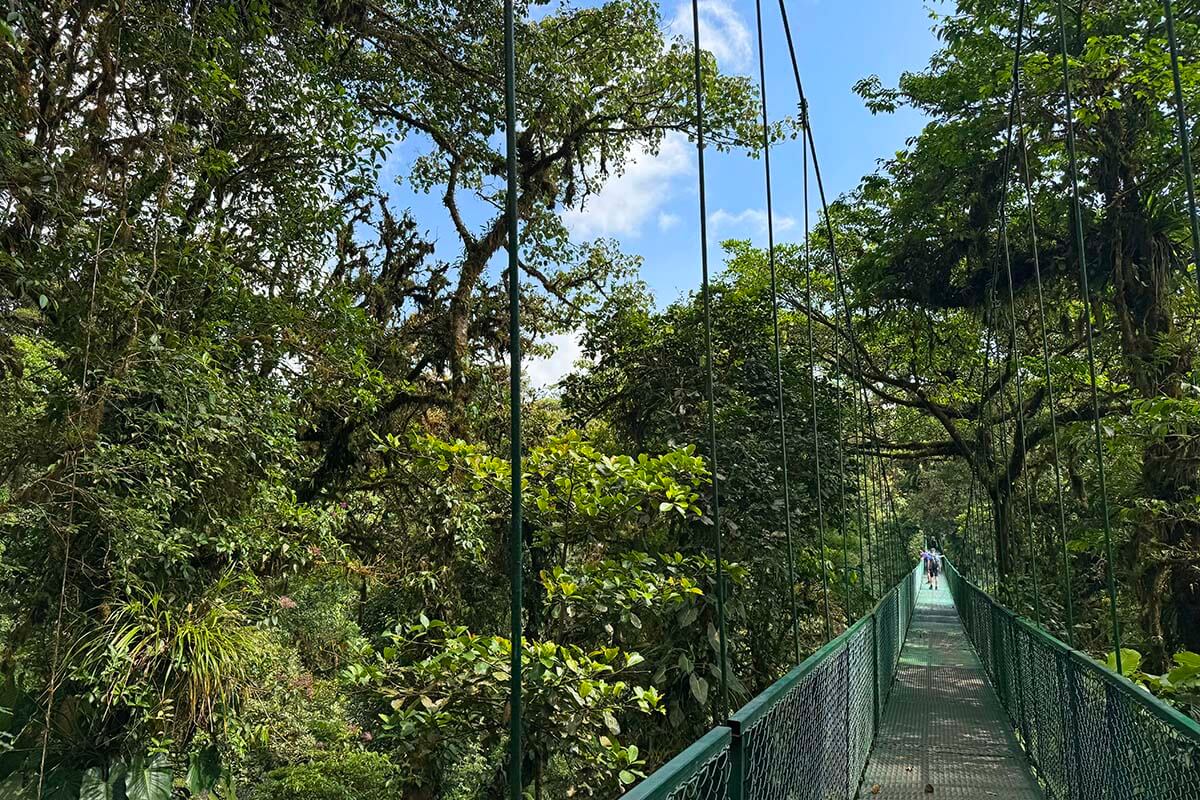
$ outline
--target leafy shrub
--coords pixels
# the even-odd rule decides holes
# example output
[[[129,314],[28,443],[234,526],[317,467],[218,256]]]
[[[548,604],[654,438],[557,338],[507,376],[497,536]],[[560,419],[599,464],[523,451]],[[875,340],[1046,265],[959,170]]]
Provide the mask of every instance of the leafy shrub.
[[[253,794],[253,800],[361,800],[366,797],[375,800],[400,800],[403,796],[404,770],[381,753],[361,752],[278,769],[268,774],[265,781]]]

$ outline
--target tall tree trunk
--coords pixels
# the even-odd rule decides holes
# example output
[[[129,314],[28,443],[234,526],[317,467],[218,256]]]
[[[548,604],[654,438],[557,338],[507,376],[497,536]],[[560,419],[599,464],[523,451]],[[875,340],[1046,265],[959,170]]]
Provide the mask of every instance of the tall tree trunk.
[[[990,490],[993,514],[995,541],[995,554],[997,561],[997,570],[999,579],[1003,581],[1012,573],[1012,541],[1011,536],[1013,516],[1013,507],[1011,489],[1003,484],[999,484]]]

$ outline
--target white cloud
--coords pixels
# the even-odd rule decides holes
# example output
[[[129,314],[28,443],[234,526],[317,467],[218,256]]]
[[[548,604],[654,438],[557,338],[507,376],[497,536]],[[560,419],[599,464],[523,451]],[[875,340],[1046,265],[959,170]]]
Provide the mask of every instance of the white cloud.
[[[575,363],[581,358],[583,353],[580,341],[580,331],[554,335],[546,338],[543,343],[555,347],[554,353],[547,357],[536,357],[527,359],[522,367],[527,385],[537,390],[544,390],[553,387],[574,369]]]
[[[723,68],[744,72],[751,64],[752,48],[750,32],[747,26],[728,0],[699,0],[700,42],[701,48],[712,53]],[[682,0],[668,27],[668,34],[672,37],[681,36],[689,43],[694,38],[691,0]]]
[[[675,192],[674,179],[694,172],[692,150],[683,134],[672,134],[663,139],[658,154],[651,154],[638,145],[628,154],[624,170],[621,174],[608,180],[599,193],[588,198],[583,209],[570,209],[563,213],[564,224],[576,239],[587,239],[602,236],[638,236],[646,222],[654,219],[656,214]],[[663,217],[661,213],[658,218],[661,228]]]
[[[665,212],[660,212],[658,216],[658,226],[659,230],[665,232],[678,225],[680,221],[680,217],[676,214]]]
[[[709,223],[717,232],[724,231],[731,235],[749,238],[764,237],[767,232],[767,215],[764,209],[748,208],[734,214],[722,208],[709,215]],[[790,216],[774,214],[774,229],[777,234],[788,231],[796,226],[796,220]]]

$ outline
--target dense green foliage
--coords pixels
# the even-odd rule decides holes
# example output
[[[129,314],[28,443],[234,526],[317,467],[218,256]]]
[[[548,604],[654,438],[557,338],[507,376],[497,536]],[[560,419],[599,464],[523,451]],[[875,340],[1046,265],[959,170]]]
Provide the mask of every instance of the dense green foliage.
[[[1051,17],[1036,14],[1023,109],[1040,239],[1035,250],[1018,190],[1008,196],[1016,304],[994,280],[1013,12],[1005,3],[965,1],[939,25],[945,48],[895,90],[868,78],[858,88],[877,112],[909,103],[932,117],[924,132],[831,212],[856,314],[850,340],[821,234],[779,250],[781,360],[790,508],[785,508],[768,259],[744,241],[725,243],[726,269],[712,287],[719,474],[706,447],[702,299],[692,294],[658,310],[614,242],[573,242],[562,220],[641,152],[688,128],[691,57],[685,43],[666,41],[654,0],[522,5],[519,153],[525,346],[536,352],[547,335],[582,329],[585,359],[555,397],[526,398],[525,560],[509,563],[505,282],[491,266],[504,243],[499,4],[489,0],[8,2],[0,20],[0,795],[17,798],[327,800],[364,797],[463,800],[500,796],[506,774],[509,573],[524,571],[527,791],[539,798],[614,796],[707,730],[720,714],[713,491],[721,491],[732,702],[749,699],[857,615],[908,568],[914,543],[935,539],[976,575],[986,571],[994,532],[1005,593],[1026,604],[1037,573],[1046,618],[1063,630],[1062,541],[1069,549],[1078,644],[1104,654],[1104,562],[1081,337],[1085,323],[1069,232]],[[1200,647],[1197,300],[1189,270],[1160,29],[1150,0],[1084,4],[1074,34],[1087,220],[1125,644],[1147,655],[1123,663],[1130,675],[1167,698],[1195,701]],[[757,139],[755,88],[703,61],[713,145],[734,150]],[[416,154],[398,179],[442,200],[456,238],[434,245],[417,218],[389,198],[388,174],[401,150]],[[1045,280],[1060,449],[1053,450],[1032,265],[1037,251]],[[1066,531],[1058,530],[1054,465],[1067,481]],[[1022,374],[1027,427],[1014,425],[1015,376]],[[1200,73],[1184,76],[1190,110],[1200,111]],[[1194,19],[1181,21],[1185,50],[1199,49]]]
[[[993,531],[967,533],[954,550],[968,558],[998,540],[996,557],[1009,600],[1033,616],[1036,579],[1044,618],[1065,636],[1066,574],[1071,571],[1077,642],[1096,652],[1113,647],[1106,621],[1104,515],[1092,431],[1085,335],[1089,310],[1096,347],[1103,448],[1116,547],[1115,564],[1124,644],[1145,653],[1148,669],[1167,675],[1178,651],[1200,651],[1200,504],[1200,399],[1198,301],[1161,3],[1145,0],[1080,4],[1066,21],[1078,142],[1084,254],[1075,247],[1065,137],[1057,3],[1031,2],[1021,61],[1022,102],[1011,105],[1017,4],[966,1],[939,26],[944,46],[923,72],[906,74],[894,90],[867,78],[857,88],[876,112],[912,105],[932,117],[924,131],[838,209],[842,232],[857,250],[854,285],[867,309],[863,321],[876,395],[900,408],[905,430],[885,446],[893,455],[918,462],[925,493],[944,494],[950,485],[961,505],[976,491]],[[1200,73],[1185,61],[1181,75],[1189,120],[1200,110]],[[1195,18],[1184,15],[1178,27],[1182,51],[1194,54],[1200,44]],[[961,470],[929,472],[929,459],[951,458],[968,465],[975,487],[969,489]],[[1086,260],[1092,292],[1085,310],[1079,276],[1080,255]],[[1064,484],[1065,529],[1059,519],[1055,473]],[[1045,318],[1039,311],[1038,267],[1045,289]],[[1005,132],[1014,117],[1017,131],[1009,151]],[[1059,441],[1056,448],[1050,411],[1056,415]]]

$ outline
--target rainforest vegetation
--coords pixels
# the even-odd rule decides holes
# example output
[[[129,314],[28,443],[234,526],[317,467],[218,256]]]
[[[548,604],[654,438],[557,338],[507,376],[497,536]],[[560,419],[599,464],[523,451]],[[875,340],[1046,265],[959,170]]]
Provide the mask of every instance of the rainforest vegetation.
[[[628,157],[692,131],[691,44],[669,37],[657,0],[518,4],[520,272],[525,348],[544,355],[549,337],[577,332],[584,356],[559,387],[525,394],[524,561],[510,564],[506,284],[497,259],[505,243],[500,3],[484,0],[0,0],[0,797],[41,799],[464,800],[502,796],[507,766],[509,572],[525,574],[526,764],[529,797],[614,797],[711,728],[717,713],[713,469],[708,450],[701,295],[654,299],[638,276],[652,267],[608,240],[577,241],[563,221],[621,173]],[[940,49],[893,86],[867,75],[854,88],[874,114],[914,107],[928,117],[923,131],[829,208],[828,223],[777,248],[789,504],[784,506],[768,255],[748,242],[728,241],[711,296],[732,702],[739,706],[797,663],[787,599],[797,602],[802,657],[825,642],[825,596],[835,632],[868,608],[933,540],[955,560],[996,573],[1006,602],[1064,636],[1068,565],[1076,646],[1103,660],[1108,651],[1106,559],[1084,337],[1092,320],[1120,618],[1130,676],[1188,712],[1200,701],[1200,312],[1161,10],[1158,0],[1076,0],[1069,21],[1089,297],[1082,296],[1066,157],[1055,3],[1030,2],[1018,157],[1005,160],[1016,2],[962,0],[935,24]],[[703,58],[709,147],[761,157],[757,85]],[[1188,119],[1200,117],[1200,16],[1185,9],[1178,22]],[[428,221],[391,199],[397,182],[439,200],[455,234],[433,242]],[[797,136],[803,117],[792,104],[770,130],[774,141]],[[853,338],[835,316],[843,289],[855,313]],[[399,147],[417,153],[398,177],[384,168]],[[846,282],[835,287],[828,246],[832,234]],[[785,521],[791,524],[795,581],[789,579]],[[1063,478],[1065,530],[1056,503],[1055,472]],[[1010,252],[1012,302],[1001,253]]]

